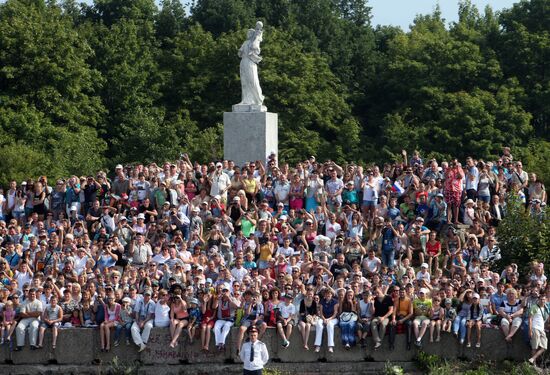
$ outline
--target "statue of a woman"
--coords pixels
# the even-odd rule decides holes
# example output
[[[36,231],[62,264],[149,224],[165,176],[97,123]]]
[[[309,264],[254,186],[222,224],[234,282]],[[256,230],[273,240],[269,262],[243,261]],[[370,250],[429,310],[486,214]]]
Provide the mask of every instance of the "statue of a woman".
[[[242,91],[242,99],[239,105],[262,105],[264,99],[260,85],[258,75],[258,69],[257,65],[262,59],[260,56],[260,42],[262,41],[263,27],[262,22],[258,21],[255,29],[249,29],[247,32],[247,38],[239,50],[238,55],[241,59],[240,66],[240,75]]]

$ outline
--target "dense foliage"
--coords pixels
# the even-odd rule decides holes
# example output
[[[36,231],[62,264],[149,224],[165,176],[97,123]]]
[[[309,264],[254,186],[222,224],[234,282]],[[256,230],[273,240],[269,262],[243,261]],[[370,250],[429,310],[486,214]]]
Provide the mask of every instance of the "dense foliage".
[[[506,215],[498,227],[498,238],[502,256],[500,263],[501,268],[513,263],[518,265],[520,274],[525,275],[529,275],[531,271],[531,266],[532,260],[546,264],[550,263],[550,253],[548,249],[550,245],[550,218],[547,213],[535,215],[531,214],[529,210],[525,210],[525,205],[518,200],[513,197],[508,199],[506,210]]]
[[[73,0],[6,0],[0,7],[0,180],[47,172],[53,176],[70,173],[85,173],[120,162],[146,162],[178,157],[184,150],[200,161],[221,157],[221,115],[240,99],[237,49],[245,36],[245,29],[261,18],[266,26],[260,75],[268,109],[280,113],[280,157],[293,162],[312,154],[336,160],[380,161],[397,156],[401,149],[418,149],[437,157],[474,155],[483,159],[497,155],[503,145],[512,146],[515,153],[526,157],[526,170],[535,169],[545,177],[550,154],[548,125],[550,108],[550,23],[549,0],[524,0],[498,15],[488,8],[482,14],[467,0],[460,2],[459,21],[448,26],[437,9],[433,14],[418,16],[408,33],[395,27],[371,26],[371,11],[366,0],[196,0],[189,11],[177,0],[163,0],[159,5],[153,0],[97,0],[92,4],[78,4]]]

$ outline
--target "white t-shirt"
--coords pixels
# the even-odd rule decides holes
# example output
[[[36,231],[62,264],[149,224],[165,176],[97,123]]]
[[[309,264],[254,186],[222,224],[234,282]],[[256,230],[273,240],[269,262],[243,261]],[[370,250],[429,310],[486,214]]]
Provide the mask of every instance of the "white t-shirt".
[[[291,316],[296,314],[296,308],[294,304],[291,304],[287,305],[286,302],[280,302],[278,305],[279,310],[282,318],[286,319],[290,317]]]
[[[325,225],[325,232],[326,236],[332,240],[334,240],[336,237],[341,231],[341,226],[338,222],[330,223],[330,221],[327,221]]]
[[[157,327],[166,327],[170,325],[170,319],[169,314],[170,308],[167,304],[163,305],[161,303],[157,303],[155,307],[155,311],[154,326]]]
[[[242,282],[243,278],[248,274],[247,268],[246,270],[244,267],[239,268],[235,267],[231,270],[231,274],[236,281]]]
[[[284,247],[280,247],[277,249],[276,256],[283,254],[286,258],[287,257],[294,255],[294,249],[291,247],[286,248]]]

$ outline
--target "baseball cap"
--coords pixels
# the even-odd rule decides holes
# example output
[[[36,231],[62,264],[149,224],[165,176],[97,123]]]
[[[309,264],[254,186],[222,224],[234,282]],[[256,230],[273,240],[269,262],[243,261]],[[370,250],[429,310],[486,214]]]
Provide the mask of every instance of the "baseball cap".
[[[425,288],[420,288],[419,293],[426,294],[428,293],[428,290]]]

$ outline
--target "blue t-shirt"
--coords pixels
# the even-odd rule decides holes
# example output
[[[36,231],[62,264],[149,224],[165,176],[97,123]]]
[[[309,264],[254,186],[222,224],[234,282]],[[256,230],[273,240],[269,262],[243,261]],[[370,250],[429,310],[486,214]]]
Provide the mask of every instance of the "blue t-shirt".
[[[320,303],[321,303],[323,316],[326,318],[331,317],[334,313],[334,308],[337,303],[338,303],[337,299],[333,298],[330,300],[322,299]]]
[[[388,208],[388,216],[393,220],[395,220],[400,215],[400,211],[398,207],[393,207]]]
[[[392,229],[390,228],[384,228],[382,231],[382,237],[383,235],[382,244],[382,251],[389,252],[393,251],[394,250],[394,246],[393,241],[395,236]]]

